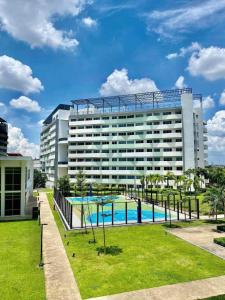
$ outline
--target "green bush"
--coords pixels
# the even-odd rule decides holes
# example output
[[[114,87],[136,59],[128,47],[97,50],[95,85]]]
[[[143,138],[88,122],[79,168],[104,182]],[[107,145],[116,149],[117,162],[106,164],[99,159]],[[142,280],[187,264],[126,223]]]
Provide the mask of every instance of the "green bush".
[[[220,237],[222,238],[215,238],[214,241],[215,243],[224,247],[225,247],[225,237]]]
[[[222,231],[225,232],[225,225],[218,225],[217,228],[218,231]]]

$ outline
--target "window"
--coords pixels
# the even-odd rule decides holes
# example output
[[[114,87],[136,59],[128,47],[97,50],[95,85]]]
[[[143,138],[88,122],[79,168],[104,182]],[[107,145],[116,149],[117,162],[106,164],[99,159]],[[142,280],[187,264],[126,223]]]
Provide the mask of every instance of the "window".
[[[176,130],[176,133],[180,133],[183,132],[179,129],[180,130]]]
[[[152,170],[152,167],[147,167],[147,170]]]
[[[136,118],[143,117],[143,115],[142,114],[138,114],[137,113]]]
[[[161,160],[160,157],[156,157],[155,156],[154,161],[160,161]]]
[[[170,121],[163,121],[163,124],[172,124],[172,122]]]
[[[172,152],[172,148],[164,148],[163,151],[166,152]]]
[[[20,211],[21,195],[20,193],[6,193],[5,196],[5,215],[8,216],[16,215],[20,215]]]
[[[152,131],[147,131],[147,134],[152,134]]]
[[[134,118],[134,115],[128,115],[127,118]]]
[[[169,134],[167,133],[172,133],[172,131],[170,130],[163,130],[163,133]]]
[[[117,119],[117,116],[112,116],[112,119]]]
[[[182,167],[178,167],[176,168],[178,171],[182,171],[184,169]]]
[[[11,168],[7,167],[5,170],[5,190],[8,191],[17,191],[21,189],[21,168]]]
[[[148,156],[147,161],[152,161],[153,160],[150,156],[149,158]]]
[[[176,151],[181,152],[182,150],[182,148],[176,148]]]
[[[182,142],[182,140],[183,139],[180,138],[176,139],[176,142]]]
[[[160,170],[160,167],[155,167],[155,170]]]
[[[171,112],[170,112],[166,111],[168,112],[163,112],[163,115],[171,115]]]
[[[155,152],[160,152],[160,149],[159,148],[155,148],[154,151]]]
[[[164,170],[167,171],[171,171],[172,169],[172,167],[164,167]]]
[[[161,122],[157,121],[152,124],[154,125],[160,125],[160,123]]]
[[[136,149],[136,152],[144,152],[144,149]]]
[[[138,167],[140,166],[136,167],[136,170],[144,170],[144,167]]]
[[[144,161],[144,158],[140,157],[135,159],[137,160],[135,161]]]
[[[126,119],[126,116],[124,115],[120,116],[119,115],[119,119]]]
[[[138,126],[142,126],[144,124],[142,123],[137,123],[134,125]]]
[[[164,139],[163,142],[166,143],[172,142],[172,139]]]
[[[181,123],[181,120],[175,120],[176,125],[177,124]]]
[[[172,157],[164,157],[164,161],[172,161]]]
[[[156,130],[152,133],[156,134],[160,134],[160,131]]]

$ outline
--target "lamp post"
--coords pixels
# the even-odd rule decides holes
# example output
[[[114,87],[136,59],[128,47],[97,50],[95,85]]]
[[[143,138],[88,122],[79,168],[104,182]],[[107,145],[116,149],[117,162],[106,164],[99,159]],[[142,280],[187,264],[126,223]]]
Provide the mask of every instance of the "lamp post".
[[[43,228],[45,225],[49,225],[46,223],[42,223],[41,226],[41,238],[40,253],[40,258],[39,267],[43,267],[44,266],[43,259]]]

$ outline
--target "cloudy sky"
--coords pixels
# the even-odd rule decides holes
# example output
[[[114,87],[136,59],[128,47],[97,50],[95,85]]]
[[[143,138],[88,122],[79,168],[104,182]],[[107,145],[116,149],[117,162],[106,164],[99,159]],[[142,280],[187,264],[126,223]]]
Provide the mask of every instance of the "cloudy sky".
[[[225,163],[225,37],[224,33],[225,15],[225,0],[179,0],[175,1],[165,0],[126,0],[122,1],[110,0],[16,0],[12,1],[0,0],[0,116],[6,118],[9,123],[9,150],[38,156],[40,127],[41,122],[58,103],[70,103],[71,99],[104,95],[119,94],[187,87],[191,87],[195,93],[203,93],[204,117],[208,121],[209,143],[209,163]]]

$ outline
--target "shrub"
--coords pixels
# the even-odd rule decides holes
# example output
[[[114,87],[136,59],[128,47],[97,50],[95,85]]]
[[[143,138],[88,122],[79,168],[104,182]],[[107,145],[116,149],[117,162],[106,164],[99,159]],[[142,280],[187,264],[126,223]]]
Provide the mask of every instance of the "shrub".
[[[215,243],[221,246],[225,247],[225,237],[220,237],[222,238],[215,238],[214,241]]]
[[[217,228],[218,231],[222,231],[225,232],[225,225],[218,225]]]

